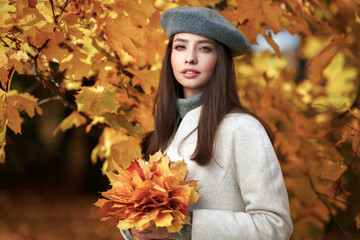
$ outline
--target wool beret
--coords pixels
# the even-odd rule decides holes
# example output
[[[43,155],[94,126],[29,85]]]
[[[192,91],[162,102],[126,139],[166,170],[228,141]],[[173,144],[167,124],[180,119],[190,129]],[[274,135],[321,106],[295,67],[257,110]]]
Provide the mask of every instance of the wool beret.
[[[214,10],[203,7],[179,7],[166,10],[161,16],[160,21],[163,28],[169,40],[174,34],[184,32],[197,34],[217,40],[230,48],[233,57],[241,55],[247,52],[250,48],[251,44],[241,33],[237,28],[226,19]]]

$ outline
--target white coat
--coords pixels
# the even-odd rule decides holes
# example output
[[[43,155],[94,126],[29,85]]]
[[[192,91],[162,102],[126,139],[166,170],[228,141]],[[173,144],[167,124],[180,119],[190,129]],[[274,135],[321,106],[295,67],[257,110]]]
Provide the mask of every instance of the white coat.
[[[234,239],[247,240],[285,240],[290,238],[293,227],[290,215],[288,197],[279,163],[272,145],[264,128],[260,122],[250,115],[242,113],[231,113],[226,116],[219,127],[215,143],[214,156],[209,165],[200,166],[189,158],[194,152],[197,142],[197,130],[187,138],[184,138],[197,126],[202,107],[200,106],[187,113],[180,124],[175,136],[166,151],[171,161],[184,159],[189,170],[187,178],[197,180],[200,187],[198,192],[202,195],[196,204],[189,206],[192,213],[192,240],[230,240]]]

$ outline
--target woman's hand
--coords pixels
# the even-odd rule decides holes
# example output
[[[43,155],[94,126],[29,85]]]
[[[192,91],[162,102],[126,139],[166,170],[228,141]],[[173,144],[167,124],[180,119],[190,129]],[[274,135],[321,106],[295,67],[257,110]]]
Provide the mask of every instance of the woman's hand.
[[[130,229],[135,239],[136,240],[168,240],[170,235],[165,227],[159,228],[155,227],[151,227],[139,232],[139,230],[135,228]]]

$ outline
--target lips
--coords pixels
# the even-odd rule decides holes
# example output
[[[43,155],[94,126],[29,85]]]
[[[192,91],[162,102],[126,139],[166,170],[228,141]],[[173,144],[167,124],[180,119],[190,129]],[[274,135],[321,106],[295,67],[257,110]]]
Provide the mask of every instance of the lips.
[[[194,78],[200,75],[200,72],[194,69],[185,69],[181,72],[182,74],[185,78]]]

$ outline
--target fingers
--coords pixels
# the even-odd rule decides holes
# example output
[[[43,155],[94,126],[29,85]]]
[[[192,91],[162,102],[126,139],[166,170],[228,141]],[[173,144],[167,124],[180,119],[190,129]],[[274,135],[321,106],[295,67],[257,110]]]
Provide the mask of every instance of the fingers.
[[[136,229],[135,228],[131,229],[131,231],[135,239],[136,240],[162,240],[169,239],[169,234],[166,228],[162,228],[150,227],[152,228],[148,228],[142,231],[140,231]]]

